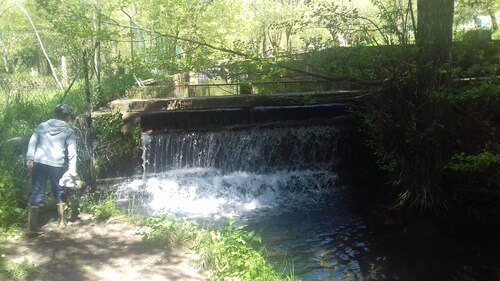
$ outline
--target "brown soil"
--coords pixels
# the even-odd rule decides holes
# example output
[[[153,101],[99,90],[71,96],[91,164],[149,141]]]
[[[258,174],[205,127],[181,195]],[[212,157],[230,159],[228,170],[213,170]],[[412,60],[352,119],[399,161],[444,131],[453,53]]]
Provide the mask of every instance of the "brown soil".
[[[41,229],[45,232],[41,235],[14,240],[1,241],[6,260],[17,262],[26,260],[35,265],[39,272],[35,276],[22,280],[65,281],[104,281],[108,280],[117,281],[128,280],[132,281],[155,280],[159,281],[170,280],[207,280],[207,273],[197,267],[197,256],[185,249],[163,249],[153,248],[141,242],[140,229],[121,218],[113,218],[105,223],[95,224],[90,215],[80,214],[79,219],[72,223],[70,222],[66,228],[59,228],[56,223],[50,222]]]

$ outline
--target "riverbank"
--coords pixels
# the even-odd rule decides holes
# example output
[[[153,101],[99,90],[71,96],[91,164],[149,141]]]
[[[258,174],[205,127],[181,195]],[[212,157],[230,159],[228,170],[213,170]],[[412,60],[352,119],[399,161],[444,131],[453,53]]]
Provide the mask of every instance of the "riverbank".
[[[172,249],[166,249],[154,248],[143,243],[139,227],[132,224],[123,217],[113,217],[105,223],[97,224],[92,220],[92,216],[87,214],[80,214],[79,219],[62,229],[51,221],[42,228],[44,233],[38,236],[7,240],[2,240],[2,259],[15,263],[27,263],[32,265],[35,273],[28,277],[19,278],[16,280],[26,280],[77,281],[98,280],[103,281],[110,280],[132,280],[136,281],[145,280],[208,280],[208,273],[198,267],[198,256],[187,249],[176,248]],[[0,279],[6,278],[0,274]]]

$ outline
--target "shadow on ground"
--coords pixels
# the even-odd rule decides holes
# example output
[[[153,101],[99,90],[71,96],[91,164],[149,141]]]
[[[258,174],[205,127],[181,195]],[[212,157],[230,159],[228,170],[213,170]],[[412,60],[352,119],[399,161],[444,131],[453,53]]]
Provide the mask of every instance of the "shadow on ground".
[[[50,222],[43,227],[44,234],[14,241],[2,242],[6,252],[6,258],[15,262],[20,262],[26,259],[34,264],[40,273],[23,280],[79,281],[134,280],[208,280],[206,273],[196,267],[197,257],[181,249],[173,249],[169,250],[154,248],[141,242],[141,236],[137,227],[119,218],[115,218],[103,224],[93,224],[91,217],[85,214],[81,214],[80,219],[70,224],[65,228],[58,228],[57,224]]]

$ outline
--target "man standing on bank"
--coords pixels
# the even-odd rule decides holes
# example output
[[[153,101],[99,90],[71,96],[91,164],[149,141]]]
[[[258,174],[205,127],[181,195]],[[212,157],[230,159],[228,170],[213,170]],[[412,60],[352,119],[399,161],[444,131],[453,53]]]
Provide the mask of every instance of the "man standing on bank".
[[[57,205],[58,217],[58,224],[65,226],[67,222],[64,215],[64,210],[66,206],[66,195],[64,189],[59,183],[62,176],[77,177],[76,167],[77,157],[76,138],[74,130],[67,124],[71,118],[72,108],[66,104],[58,104],[53,111],[53,118],[39,124],[30,138],[26,159],[27,159],[26,165],[32,174],[32,191],[29,201],[28,227],[30,232],[38,232],[40,227],[38,222],[39,211],[39,207],[43,202],[48,178],[50,181]],[[66,158],[68,161],[68,171],[64,175],[64,166]]]

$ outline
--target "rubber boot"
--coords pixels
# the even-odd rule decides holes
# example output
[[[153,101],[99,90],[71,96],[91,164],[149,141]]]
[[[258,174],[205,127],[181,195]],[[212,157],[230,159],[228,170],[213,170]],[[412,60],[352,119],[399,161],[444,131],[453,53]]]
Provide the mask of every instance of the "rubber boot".
[[[57,204],[58,222],[59,227],[61,227],[65,228],[68,222],[66,216],[65,212],[66,208],[66,204],[62,202]]]
[[[40,210],[38,206],[29,206],[28,215],[28,234],[34,235],[43,234],[40,230],[40,226],[39,215]]]

